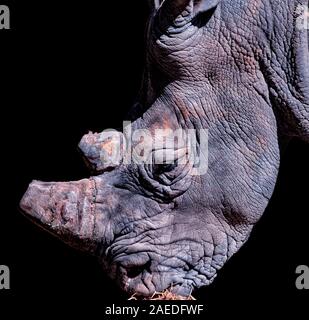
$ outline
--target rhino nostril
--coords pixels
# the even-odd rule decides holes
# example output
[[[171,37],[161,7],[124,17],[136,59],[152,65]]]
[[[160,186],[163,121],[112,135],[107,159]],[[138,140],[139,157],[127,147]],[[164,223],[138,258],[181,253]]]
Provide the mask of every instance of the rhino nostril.
[[[133,279],[131,278],[135,278],[141,274],[144,270],[150,272],[150,268],[151,262],[150,260],[145,263],[146,264],[132,266],[127,268],[127,277]]]

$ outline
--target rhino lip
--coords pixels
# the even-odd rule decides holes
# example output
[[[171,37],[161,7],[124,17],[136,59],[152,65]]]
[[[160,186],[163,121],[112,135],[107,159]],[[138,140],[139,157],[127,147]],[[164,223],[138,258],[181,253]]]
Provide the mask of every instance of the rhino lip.
[[[184,279],[178,279],[178,282],[169,281],[169,272],[166,273],[167,277],[165,279],[164,284],[155,280],[155,276],[161,277],[162,273],[155,275],[152,273],[156,273],[151,270],[151,259],[143,263],[134,265],[129,265],[125,266],[121,264],[116,266],[116,274],[115,278],[118,279],[118,283],[122,289],[126,292],[127,295],[132,295],[139,297],[152,297],[154,294],[167,291],[178,296],[187,297],[191,296],[193,290],[193,286],[191,282]]]

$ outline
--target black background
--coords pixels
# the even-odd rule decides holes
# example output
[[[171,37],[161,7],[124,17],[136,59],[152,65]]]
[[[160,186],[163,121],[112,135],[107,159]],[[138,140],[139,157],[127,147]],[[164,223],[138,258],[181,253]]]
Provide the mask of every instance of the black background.
[[[11,270],[11,290],[0,291],[0,311],[4,304],[14,310],[23,305],[23,311],[35,316],[39,306],[48,311],[61,309],[66,311],[81,310],[101,313],[102,305],[124,301],[126,298],[101,271],[95,259],[74,251],[31,224],[18,212],[18,202],[32,179],[51,181],[80,179],[89,176],[76,147],[82,135],[88,131],[120,126],[139,89],[144,59],[144,30],[147,17],[146,0],[124,1],[44,1],[0,1],[11,8],[11,30],[0,30],[0,73],[1,137],[2,181],[0,217],[0,264],[8,265]],[[254,230],[249,241],[222,270],[212,286],[195,294],[210,312],[234,316],[259,311],[267,314],[271,311],[279,313],[308,311],[308,292],[295,289],[295,268],[301,264],[309,264],[308,246],[309,238],[308,182],[309,178],[309,146],[299,141],[293,141],[284,154],[277,186],[273,197],[265,214]]]

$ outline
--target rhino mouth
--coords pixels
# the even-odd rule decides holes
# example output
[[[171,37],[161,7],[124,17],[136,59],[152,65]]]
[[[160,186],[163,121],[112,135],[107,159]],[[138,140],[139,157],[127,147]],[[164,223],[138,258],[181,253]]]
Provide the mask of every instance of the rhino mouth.
[[[131,246],[127,239],[127,246],[120,240],[116,239],[110,247],[105,250],[105,256],[101,260],[104,270],[118,285],[123,291],[130,295],[149,297],[156,293],[163,292],[167,290],[173,294],[180,296],[187,297],[191,295],[194,290],[211,283],[216,276],[218,266],[226,260],[222,248],[214,244],[212,248],[202,249],[200,245],[193,246],[192,251],[189,250],[190,244],[184,245],[184,239],[160,239],[157,237],[156,241],[157,248],[150,238],[155,238],[150,234],[147,235],[148,241],[141,245],[140,238],[133,240]],[[194,252],[200,251],[199,257],[195,256]],[[203,257],[203,251],[207,254]],[[162,247],[159,251],[157,247]],[[169,233],[166,229],[165,234]]]
[[[193,283],[188,280],[180,279],[181,277],[177,275],[173,272],[168,271],[164,272],[159,272],[151,271],[150,267],[151,265],[150,261],[145,264],[127,267],[118,266],[116,276],[119,287],[129,295],[135,295],[138,297],[150,297],[157,293],[163,292],[167,290],[173,294],[180,296],[187,297],[191,295],[193,291],[194,287]]]

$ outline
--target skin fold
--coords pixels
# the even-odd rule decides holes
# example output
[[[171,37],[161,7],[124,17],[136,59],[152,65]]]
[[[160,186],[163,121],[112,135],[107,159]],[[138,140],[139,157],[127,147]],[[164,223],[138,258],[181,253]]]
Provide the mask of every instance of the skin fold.
[[[180,150],[171,150],[177,161],[172,165],[125,163],[129,150],[125,149],[120,162],[116,165],[101,161],[102,149],[107,157],[114,144],[94,132],[83,137],[79,146],[95,175],[89,179],[73,182],[32,182],[20,203],[22,211],[36,223],[72,246],[97,256],[105,271],[127,292],[148,296],[172,286],[175,293],[183,295],[190,294],[192,290],[211,283],[225,263],[247,240],[253,227],[261,217],[272,195],[276,181],[280,162],[280,150],[283,142],[295,136],[309,142],[309,73],[308,30],[297,27],[295,11],[298,5],[308,5],[308,1],[278,0],[250,0],[246,1],[228,0],[166,0],[158,6],[151,6],[147,31],[147,54],[141,90],[131,112],[132,130],[146,129],[152,132],[159,128],[167,130],[185,129],[208,130],[208,171],[201,175],[192,175],[193,164],[180,162]],[[155,158],[160,150],[150,150],[150,156]]]

